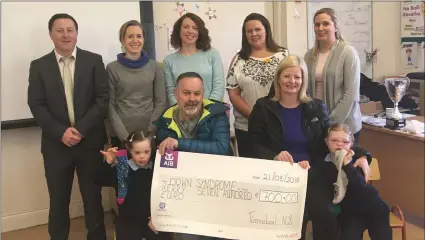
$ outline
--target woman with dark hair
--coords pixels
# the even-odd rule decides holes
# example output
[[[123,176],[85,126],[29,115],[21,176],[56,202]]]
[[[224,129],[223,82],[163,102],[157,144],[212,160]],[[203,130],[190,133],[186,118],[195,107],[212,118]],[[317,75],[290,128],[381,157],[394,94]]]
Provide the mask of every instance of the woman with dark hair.
[[[256,13],[251,13],[245,18],[242,28],[242,48],[234,58],[232,62],[228,73],[226,86],[230,100],[234,107],[235,124],[234,122],[235,134],[237,139],[239,156],[244,157],[253,157],[248,132],[248,118],[257,99],[268,95],[271,86],[273,82],[275,72],[278,65],[288,54],[288,50],[276,44],[273,39],[269,21],[263,15]]]
[[[176,84],[176,80],[179,75],[185,72],[195,72],[202,76],[204,85],[204,92],[205,98],[221,101],[224,94],[224,73],[222,61],[218,51],[211,47],[211,41],[208,29],[206,29],[204,21],[198,16],[192,13],[186,13],[175,22],[171,36],[171,45],[178,51],[165,57],[164,62],[164,73],[168,100],[171,105],[177,104],[174,95],[174,91]]]

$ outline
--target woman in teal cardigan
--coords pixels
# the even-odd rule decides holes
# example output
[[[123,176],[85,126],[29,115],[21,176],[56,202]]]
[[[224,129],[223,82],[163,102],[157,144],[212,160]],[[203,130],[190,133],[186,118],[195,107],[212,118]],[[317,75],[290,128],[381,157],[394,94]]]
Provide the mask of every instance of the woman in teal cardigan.
[[[215,49],[211,47],[211,40],[208,34],[210,32],[205,27],[204,21],[198,16],[192,13],[187,13],[175,22],[171,36],[171,45],[178,51],[165,57],[164,62],[164,75],[166,86],[167,97],[170,105],[176,104],[176,100],[174,96],[174,92],[177,77],[182,73],[189,72],[195,72],[202,76],[204,85],[204,98],[218,101],[222,101],[224,94],[225,87],[224,76],[224,71],[222,61],[219,52]]]

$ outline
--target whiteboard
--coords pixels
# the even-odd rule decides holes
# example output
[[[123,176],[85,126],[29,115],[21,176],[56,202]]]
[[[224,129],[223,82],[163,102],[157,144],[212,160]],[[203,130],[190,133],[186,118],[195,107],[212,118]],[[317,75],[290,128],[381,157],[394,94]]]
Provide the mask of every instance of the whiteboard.
[[[29,69],[31,61],[51,52],[54,48],[48,32],[48,22],[51,16],[57,13],[67,13],[73,16],[78,23],[79,29],[77,46],[85,50],[91,51],[102,55],[105,65],[110,62],[116,60],[116,55],[121,52],[121,44],[118,38],[119,29],[123,23],[131,19],[140,20],[140,10],[138,2],[2,2],[1,11],[1,41],[1,80],[1,121],[7,121],[33,118],[27,103],[27,93]]]
[[[308,47],[311,48],[314,46],[314,30],[313,17],[316,11],[325,7],[333,8],[337,14],[337,17],[339,21],[340,29],[345,40],[357,50],[361,64],[361,72],[371,79],[372,76],[373,67],[371,63],[367,63],[365,51],[372,52],[372,2],[310,2],[307,4],[308,8]]]

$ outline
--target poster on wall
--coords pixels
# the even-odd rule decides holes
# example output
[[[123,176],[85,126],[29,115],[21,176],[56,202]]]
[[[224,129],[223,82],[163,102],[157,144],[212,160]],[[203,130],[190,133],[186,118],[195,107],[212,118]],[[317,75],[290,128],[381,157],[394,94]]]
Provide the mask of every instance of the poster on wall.
[[[172,29],[171,27],[167,29],[168,31],[168,39],[167,37],[168,41],[168,50],[171,51],[175,51],[176,49],[175,50],[171,43],[171,36],[173,31],[173,27]]]
[[[424,42],[416,44],[418,45],[417,49],[418,47],[418,68],[422,68],[423,69],[425,65],[425,42]]]
[[[425,26],[424,22],[425,18],[425,1],[421,2],[403,2],[401,6],[401,38],[417,38],[418,42],[424,41],[425,37],[425,30],[424,26]]]
[[[411,42],[409,43],[404,43],[402,44],[401,53],[401,62],[404,69],[418,68],[418,45],[421,46],[420,43],[415,43]]]

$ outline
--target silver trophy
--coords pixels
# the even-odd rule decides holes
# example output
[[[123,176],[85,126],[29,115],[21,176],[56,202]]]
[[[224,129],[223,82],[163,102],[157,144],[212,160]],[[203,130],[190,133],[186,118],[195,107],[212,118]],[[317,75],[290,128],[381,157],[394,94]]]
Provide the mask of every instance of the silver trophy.
[[[385,127],[393,129],[399,129],[405,126],[405,120],[403,116],[400,112],[398,108],[398,104],[401,100],[405,94],[410,84],[409,78],[405,77],[399,77],[395,78],[385,78],[385,86],[388,94],[390,98],[394,103],[394,107],[392,112],[390,116],[386,115],[386,125]]]

